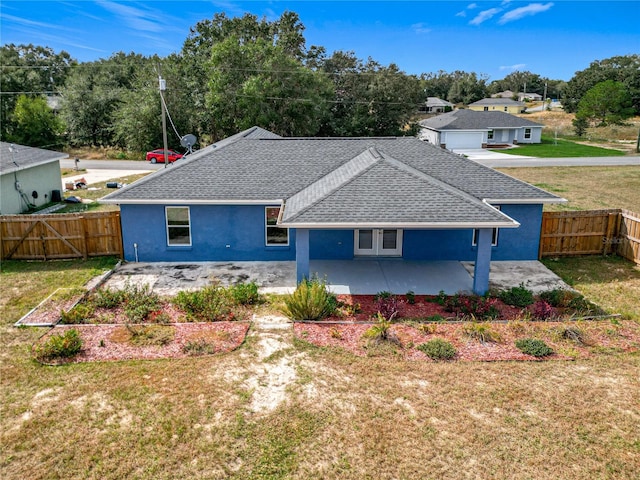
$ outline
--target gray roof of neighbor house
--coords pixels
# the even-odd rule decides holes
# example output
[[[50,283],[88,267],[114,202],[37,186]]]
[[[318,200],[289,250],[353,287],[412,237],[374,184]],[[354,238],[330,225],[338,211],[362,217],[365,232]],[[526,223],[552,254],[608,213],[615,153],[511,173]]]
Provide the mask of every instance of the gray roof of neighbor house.
[[[485,98],[469,104],[469,106],[485,106],[498,105],[505,106],[503,105],[512,106],[526,106],[523,102],[516,101],[509,98]]]
[[[25,168],[29,168],[59,160],[63,158],[68,158],[69,155],[65,153],[13,144],[6,142],[0,142],[0,174],[11,173]]]
[[[462,109],[420,121],[418,125],[435,130],[487,130],[503,128],[542,127],[544,125],[503,112],[495,111],[477,111],[466,109]]]
[[[390,224],[443,225],[484,224],[488,226],[518,226],[516,222],[485,203],[486,199],[517,203],[537,203],[561,201],[558,197],[501,173],[411,137],[355,138],[284,138],[266,135],[250,129],[223,145],[211,146],[105,197],[103,202],[120,204],[241,204],[246,203],[269,204],[285,204],[281,222],[286,225],[297,226],[309,224],[337,225]],[[264,135],[256,139],[251,135]]]
[[[426,105],[429,106],[453,106],[453,104],[445,100],[441,99],[437,97],[427,97]]]

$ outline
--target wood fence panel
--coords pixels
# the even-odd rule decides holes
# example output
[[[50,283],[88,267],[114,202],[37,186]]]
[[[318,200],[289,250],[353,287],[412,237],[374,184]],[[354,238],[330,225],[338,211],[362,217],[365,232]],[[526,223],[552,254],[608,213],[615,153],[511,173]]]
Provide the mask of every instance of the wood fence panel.
[[[119,257],[123,255],[120,218],[120,212],[95,212],[79,214],[23,215],[0,216],[0,251],[2,259],[42,260],[71,258],[84,258],[96,256],[114,255]]]
[[[614,253],[640,264],[640,215],[625,210],[615,209],[608,210],[579,211],[571,212],[543,212],[540,243],[540,257],[559,256],[594,255]]]
[[[623,209],[620,214],[620,219],[619,230],[615,241],[616,253],[621,256],[634,262],[640,265],[640,214],[632,212]]]

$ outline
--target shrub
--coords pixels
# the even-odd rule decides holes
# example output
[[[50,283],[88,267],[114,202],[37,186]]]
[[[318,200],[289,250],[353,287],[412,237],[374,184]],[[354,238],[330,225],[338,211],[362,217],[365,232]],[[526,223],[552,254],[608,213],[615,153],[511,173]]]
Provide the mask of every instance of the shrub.
[[[537,357],[542,357],[550,355],[554,353],[553,351],[544,341],[536,339],[528,338],[523,338],[525,339],[520,339],[515,342],[515,346],[523,353]]]
[[[87,319],[88,319],[93,315],[94,311],[92,305],[85,303],[76,304],[72,309],[67,312],[61,311],[60,315],[62,323],[67,324],[82,324],[87,323]]]
[[[193,291],[180,291],[175,297],[173,301],[176,306],[184,311],[189,319],[197,321],[219,321],[228,319],[231,313],[227,293],[224,289],[218,286],[209,286],[202,289]]]
[[[533,293],[528,289],[527,289],[522,282],[519,286],[511,288],[500,293],[499,298],[506,304],[522,308],[526,307],[534,302]]]
[[[125,289],[124,300],[124,311],[128,319],[134,323],[139,323],[144,321],[150,313],[157,310],[160,306],[160,301],[158,295],[154,293],[149,285],[146,284],[141,286],[132,286],[128,285]]]
[[[444,291],[445,290],[440,290],[438,294],[436,296],[432,297],[426,297],[425,301],[431,303],[436,303],[440,305],[441,306],[445,306],[447,300],[447,296]]]
[[[376,295],[376,304],[377,310],[385,319],[390,321],[398,315],[399,311],[399,304],[398,299],[396,295],[389,294],[388,296],[380,296]]]
[[[337,339],[342,339],[342,335],[341,331],[336,328],[337,327],[332,327],[329,332],[331,337]]]
[[[400,343],[398,339],[391,331],[391,321],[387,319],[379,312],[377,314],[377,322],[364,332],[363,336],[371,341],[375,343],[390,342],[399,345]]]
[[[542,320],[546,320],[554,316],[555,312],[554,308],[550,304],[543,300],[539,300],[535,302],[533,309],[533,314],[535,318]]]
[[[247,284],[242,283],[229,287],[229,291],[236,305],[251,305],[260,303],[261,298],[258,292],[258,287],[255,282],[245,283]]]
[[[467,315],[482,319],[493,318],[497,317],[499,313],[495,306],[497,300],[493,298],[486,298],[476,295],[465,295],[457,294],[448,298],[445,303],[445,310],[454,313],[458,316]]]
[[[405,296],[407,303],[412,305],[415,304],[415,293],[412,291],[408,291],[405,295]]]
[[[115,308],[122,304],[125,300],[127,291],[129,284],[123,289],[119,290],[111,289],[99,289],[95,291],[91,298],[91,302],[97,307],[110,309]]]
[[[545,301],[553,307],[560,308],[564,308],[568,307],[572,300],[576,297],[580,295],[575,292],[568,290],[560,288],[555,288],[557,289],[548,290],[540,293],[539,298]]]
[[[329,292],[325,282],[315,278],[310,280],[305,280],[301,282],[293,293],[285,297],[284,301],[285,305],[283,309],[284,314],[293,320],[320,320],[335,313],[338,306],[337,298],[333,294]]]
[[[60,358],[69,358],[78,354],[82,348],[82,341],[78,331],[75,329],[70,329],[61,334],[54,334],[41,344],[34,347],[34,354],[37,359],[44,361]]]
[[[456,353],[457,353],[455,347],[450,342],[436,338],[425,343],[418,345],[417,349],[421,351],[434,360],[449,360],[455,357]]]
[[[188,355],[195,356],[202,355],[211,354],[215,353],[215,346],[204,339],[198,339],[187,342],[183,347],[183,352]]]
[[[501,338],[499,334],[491,329],[489,325],[485,323],[472,322],[464,325],[463,329],[463,333],[473,339],[483,343],[495,342],[499,342]]]

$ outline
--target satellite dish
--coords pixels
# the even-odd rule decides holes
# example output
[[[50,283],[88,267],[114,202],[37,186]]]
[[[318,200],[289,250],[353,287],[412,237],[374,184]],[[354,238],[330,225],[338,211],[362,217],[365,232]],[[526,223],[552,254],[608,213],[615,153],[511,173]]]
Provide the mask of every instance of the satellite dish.
[[[187,149],[189,154],[193,153],[192,152],[192,147],[197,143],[197,139],[195,135],[191,134],[188,134],[182,137],[180,142],[183,147]]]

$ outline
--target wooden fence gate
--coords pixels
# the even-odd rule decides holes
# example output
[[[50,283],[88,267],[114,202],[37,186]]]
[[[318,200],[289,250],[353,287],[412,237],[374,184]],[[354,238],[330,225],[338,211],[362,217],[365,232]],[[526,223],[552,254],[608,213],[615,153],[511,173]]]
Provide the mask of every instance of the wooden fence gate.
[[[13,259],[20,260],[38,260],[83,258],[114,255],[122,258],[123,252],[120,216],[120,211],[111,211],[107,212],[90,212],[79,214],[21,215],[0,216],[0,253],[3,260]]]
[[[640,265],[640,215],[626,210],[618,209],[603,210],[562,212],[544,212],[542,222],[539,257],[617,254]]]

